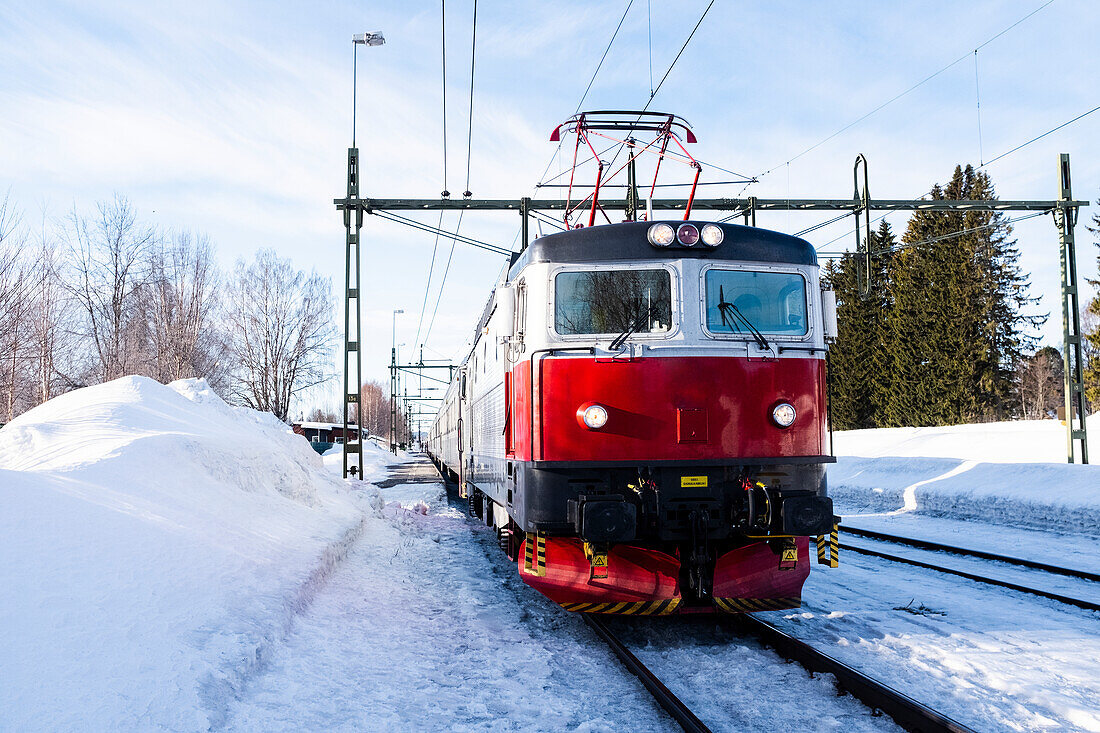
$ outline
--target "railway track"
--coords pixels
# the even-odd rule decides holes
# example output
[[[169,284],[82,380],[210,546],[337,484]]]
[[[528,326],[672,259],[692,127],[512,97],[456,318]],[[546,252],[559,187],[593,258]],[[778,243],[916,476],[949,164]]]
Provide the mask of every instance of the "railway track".
[[[728,618],[728,622],[742,632],[753,636],[785,658],[798,663],[810,672],[833,674],[838,688],[850,694],[873,710],[889,715],[901,728],[914,733],[974,733],[972,729],[817,650],[768,623],[750,615],[746,614]],[[701,733],[711,731],[691,710],[688,706],[665,686],[658,677],[623,644],[602,619],[594,615],[584,615],[585,621],[601,639],[605,641],[628,670],[635,674],[663,709],[688,733]]]
[[[607,644],[628,670],[638,678],[662,708],[688,733],[710,733],[710,729],[691,711],[689,707],[665,686],[658,677],[631,652],[607,626],[603,620],[592,614],[585,614],[584,619],[588,626]]]
[[[1092,611],[1100,611],[1100,602],[1070,596],[1005,580],[874,549],[846,543],[839,543],[842,550],[948,574],[974,581],[1044,598]],[[844,528],[845,532],[854,536],[913,547],[918,549],[971,557],[1037,570],[1048,573],[1092,581],[1100,581],[1100,575],[1086,571],[1049,565],[1029,560],[945,545],[938,543],[854,528]]]
[[[1055,566],[1030,560],[965,548],[956,547],[929,541],[895,535],[864,529],[842,526],[840,531],[854,536],[906,545],[916,548],[984,559],[1044,571],[1050,573],[1100,582],[1100,574],[1077,569]]]

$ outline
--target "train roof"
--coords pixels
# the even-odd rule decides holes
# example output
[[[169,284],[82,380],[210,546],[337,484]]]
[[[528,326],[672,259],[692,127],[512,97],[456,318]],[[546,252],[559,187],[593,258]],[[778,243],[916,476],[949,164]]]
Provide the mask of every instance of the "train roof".
[[[805,265],[817,265],[816,252],[811,244],[803,239],[786,234],[761,228],[724,223],[717,223],[724,231],[724,240],[715,249],[699,244],[693,247],[675,246],[657,248],[648,242],[647,231],[653,224],[666,223],[676,227],[685,222],[678,220],[656,220],[604,225],[570,230],[541,237],[533,241],[512,263],[510,275],[515,274],[527,264],[539,262],[570,263],[667,259],[703,259],[715,261],[751,261]],[[689,221],[698,227],[715,222]]]

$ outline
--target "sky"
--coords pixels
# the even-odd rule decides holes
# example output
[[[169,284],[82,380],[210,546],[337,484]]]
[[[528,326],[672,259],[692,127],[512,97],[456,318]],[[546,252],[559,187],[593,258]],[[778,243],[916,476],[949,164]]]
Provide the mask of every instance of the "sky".
[[[332,279],[337,300],[343,288],[344,228],[332,200],[343,195],[352,124],[352,34],[381,30],[387,44],[358,50],[357,132],[363,196],[435,198],[445,187],[457,196],[468,186],[476,199],[533,196],[544,169],[561,170],[549,132],[578,109],[641,109],[709,3],[642,0],[478,3],[470,126],[472,0],[447,1],[445,24],[439,2],[0,2],[0,186],[31,220],[84,210],[118,193],[129,198],[142,219],[168,229],[189,229],[210,235],[224,268],[264,247]],[[698,159],[759,179],[756,184],[711,186],[705,196],[850,198],[855,155],[867,155],[873,198],[917,198],[963,163],[982,164],[1100,104],[1100,14],[1089,0],[886,3],[736,2],[717,0],[649,105],[689,120],[700,141],[689,148]],[[424,357],[460,359],[505,258],[458,243],[439,295],[450,242],[371,216],[362,230],[364,378],[387,381],[391,342],[413,355],[424,342]],[[1071,154],[1074,198],[1100,200],[1100,110],[986,166],[1002,199],[1056,198],[1058,153]],[[1019,222],[1014,231],[1039,313],[1050,313],[1042,341],[1061,346],[1057,234],[1050,216]],[[465,215],[461,233],[510,248],[517,237],[520,217],[511,211]],[[832,217],[825,213],[769,212],[759,214],[758,225],[793,233]],[[855,243],[850,218],[806,235],[823,252],[839,252]],[[1077,227],[1080,278],[1096,276],[1096,237]],[[629,2],[630,9],[582,105],[582,96]],[[446,39],[446,175],[444,182],[442,40]],[[731,181],[732,175],[704,165],[701,181]],[[900,235],[908,215],[898,212],[887,219]],[[433,247],[437,247],[430,291],[425,294]],[[459,215],[448,212],[442,226],[453,229]],[[1095,205],[1082,211],[1082,223],[1099,211]],[[337,404],[339,387],[334,381],[328,399]],[[682,165],[669,180],[687,180]],[[416,216],[436,225],[438,213]]]

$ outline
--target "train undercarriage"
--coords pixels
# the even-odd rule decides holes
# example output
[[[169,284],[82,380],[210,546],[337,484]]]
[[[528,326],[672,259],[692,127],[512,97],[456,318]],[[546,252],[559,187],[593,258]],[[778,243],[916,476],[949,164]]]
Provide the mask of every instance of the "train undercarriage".
[[[568,610],[593,613],[652,615],[719,612],[735,613],[800,607],[802,586],[810,571],[810,536],[817,538],[819,563],[836,565],[835,521],[831,501],[825,495],[823,462],[785,465],[690,466],[515,468],[506,508],[469,482],[464,493],[471,513],[496,529],[500,546],[516,565],[522,580]]]

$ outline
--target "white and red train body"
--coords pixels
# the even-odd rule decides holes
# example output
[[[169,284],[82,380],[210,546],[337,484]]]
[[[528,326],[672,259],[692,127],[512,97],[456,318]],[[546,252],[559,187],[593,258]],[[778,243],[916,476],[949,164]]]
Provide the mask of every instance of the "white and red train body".
[[[511,259],[480,318],[471,352],[453,380],[427,439],[427,451],[442,471],[456,479],[473,512],[497,528],[524,581],[567,609],[592,612],[654,614],[711,610],[734,612],[797,607],[810,564],[808,537],[830,534],[834,521],[824,473],[830,454],[826,409],[826,351],[836,312],[822,292],[814,249],[802,239],[754,227],[669,221],[626,223],[576,229],[539,238]]]

